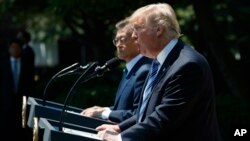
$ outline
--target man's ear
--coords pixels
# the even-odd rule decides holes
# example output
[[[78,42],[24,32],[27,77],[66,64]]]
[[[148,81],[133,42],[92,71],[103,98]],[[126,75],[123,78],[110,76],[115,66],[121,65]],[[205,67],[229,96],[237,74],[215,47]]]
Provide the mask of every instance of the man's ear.
[[[160,25],[159,24],[156,28],[157,36],[161,36],[162,35],[164,31],[164,27]]]

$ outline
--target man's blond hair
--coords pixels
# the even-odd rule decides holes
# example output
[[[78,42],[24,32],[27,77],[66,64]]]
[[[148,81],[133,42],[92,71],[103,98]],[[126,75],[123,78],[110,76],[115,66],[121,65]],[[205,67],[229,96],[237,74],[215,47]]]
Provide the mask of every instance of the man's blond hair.
[[[148,24],[152,24],[152,26],[161,25],[164,27],[165,27],[165,33],[166,37],[170,39],[177,38],[181,36],[181,32],[179,24],[177,20],[175,12],[171,6],[169,4],[165,3],[159,3],[155,4],[150,4],[145,6],[138,9],[131,15],[130,20],[132,20],[139,17],[145,19],[145,22]]]

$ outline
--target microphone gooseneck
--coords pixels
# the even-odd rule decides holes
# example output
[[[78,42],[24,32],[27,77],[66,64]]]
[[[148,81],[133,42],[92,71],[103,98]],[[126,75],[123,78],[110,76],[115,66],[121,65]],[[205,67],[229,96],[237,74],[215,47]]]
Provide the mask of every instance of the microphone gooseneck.
[[[84,66],[80,66],[73,70],[65,72],[66,73],[62,73],[56,77],[63,77],[63,76],[75,74],[80,73],[85,70],[91,65],[88,64]]]
[[[76,81],[73,85],[68,93],[66,98],[65,99],[63,109],[62,108],[59,124],[59,131],[62,131],[64,121],[64,117],[66,110],[67,107],[69,102],[71,99],[74,91],[72,90],[74,90],[76,86],[80,86],[76,84],[78,84],[81,79],[89,75],[88,74],[88,73],[94,71],[93,69],[97,66],[97,62],[94,62],[90,64],[90,65],[85,72],[81,74],[81,75]]]
[[[65,100],[63,108],[61,114],[59,124],[59,131],[62,131],[63,128],[64,118],[67,106],[68,106],[68,104],[72,98],[73,92],[75,92],[76,91],[72,91],[76,88],[77,85],[79,88],[79,81],[81,85],[83,83],[84,83],[93,78],[101,76],[105,73],[103,72],[109,71],[120,64],[121,60],[119,58],[115,57],[106,62],[103,66],[97,66],[97,62],[92,63],[86,70],[85,72],[81,74],[81,75],[76,81],[69,91]]]
[[[52,77],[48,82],[44,90],[43,95],[43,106],[45,106],[45,101],[48,87],[50,86],[51,82],[54,82],[52,81],[56,79],[54,78],[56,78],[61,74],[77,66],[79,63],[77,63],[79,62],[75,63],[63,69],[58,72],[53,76]]]

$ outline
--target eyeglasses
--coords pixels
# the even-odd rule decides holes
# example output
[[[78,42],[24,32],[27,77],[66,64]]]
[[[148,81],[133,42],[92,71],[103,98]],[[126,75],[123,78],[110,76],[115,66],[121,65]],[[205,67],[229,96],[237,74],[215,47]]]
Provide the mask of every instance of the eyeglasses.
[[[124,37],[116,38],[113,40],[113,44],[116,46],[119,44],[117,43],[124,44],[128,41],[128,37],[122,36]]]

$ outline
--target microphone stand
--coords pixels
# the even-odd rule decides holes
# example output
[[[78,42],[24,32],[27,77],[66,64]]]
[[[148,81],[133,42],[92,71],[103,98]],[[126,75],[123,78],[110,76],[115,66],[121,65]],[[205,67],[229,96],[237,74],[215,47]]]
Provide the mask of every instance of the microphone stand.
[[[115,66],[119,64],[117,63],[120,63],[120,59],[116,57],[115,57],[106,62],[104,66],[100,67],[97,66],[97,62],[93,62],[90,66],[77,80],[71,88],[67,95],[66,100],[65,98],[64,106],[62,110],[59,125],[59,131],[62,131],[63,125],[63,120],[66,110],[66,109],[68,105],[68,100],[70,97],[70,101],[71,100],[73,93],[74,88],[75,88],[80,81],[80,85],[81,84],[88,81],[89,80],[96,77],[101,77],[104,73],[105,72],[111,70],[109,69]],[[92,72],[92,73],[87,75],[88,72]],[[82,80],[81,82],[82,78],[84,78],[83,81]],[[91,69],[95,68],[94,69],[94,70]]]
[[[56,80],[57,77],[61,74],[78,65],[80,63],[76,63],[72,64],[72,65],[68,67],[63,69],[55,74],[48,82],[44,90],[43,95],[43,105],[44,107],[46,102],[45,101],[48,87],[52,84],[50,83],[54,81],[52,80]]]
[[[76,91],[72,91],[74,90],[76,86],[80,86],[78,85],[81,79],[86,77],[89,78],[83,82],[85,82],[93,77],[87,77],[88,76],[87,74],[92,71],[94,70],[91,70],[97,66],[97,62],[93,62],[85,72],[79,77],[71,88],[67,95],[66,99],[65,100],[63,108],[61,114],[59,124],[59,131],[63,131],[62,129],[63,127],[64,117],[66,110],[66,109],[68,105],[69,101],[71,101],[72,97],[72,96],[75,92]],[[93,72],[92,74],[89,76],[92,76]]]
[[[103,66],[101,67],[96,67],[95,71],[84,79],[84,80],[80,82],[81,84],[88,81],[88,80],[92,79],[96,77],[100,77],[104,75],[103,74],[107,71],[110,71],[112,67],[118,65],[118,62],[119,64],[121,60],[119,58],[115,57],[116,58],[113,58],[106,62],[107,63],[105,64],[109,66],[104,66],[107,68],[106,69],[102,69],[105,67]]]

